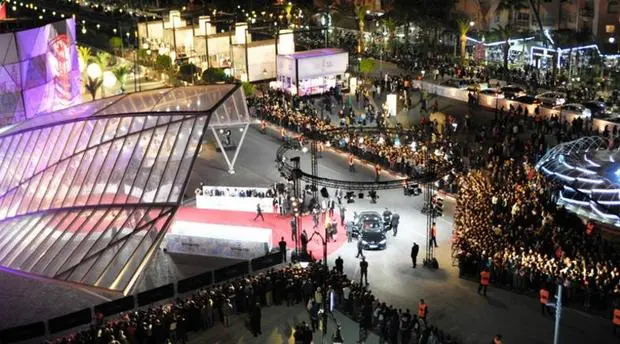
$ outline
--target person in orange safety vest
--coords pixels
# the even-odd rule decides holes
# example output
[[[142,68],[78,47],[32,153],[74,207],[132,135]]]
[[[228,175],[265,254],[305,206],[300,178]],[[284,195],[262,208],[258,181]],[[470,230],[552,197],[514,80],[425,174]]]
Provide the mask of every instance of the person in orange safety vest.
[[[478,294],[481,294],[482,291],[482,295],[486,296],[488,286],[490,278],[490,274],[488,268],[484,267],[486,268],[481,272],[480,273],[480,281],[478,289]]]
[[[541,313],[543,316],[547,312],[551,314],[551,313],[547,305],[549,301],[549,296],[550,296],[549,292],[545,286],[544,287],[543,285],[539,291],[539,299],[541,307]]]
[[[614,335],[617,336],[620,334],[620,306],[613,310],[613,316],[612,321],[614,328]]]
[[[502,344],[502,335],[498,334],[494,337],[494,338],[492,342],[492,344]]]
[[[354,166],[354,159],[353,154],[349,154],[348,159],[349,170],[350,172],[354,172],[355,171]]]
[[[266,132],[266,122],[265,120],[261,120],[260,126],[261,132],[261,133],[265,134]]]
[[[590,236],[593,234],[594,228],[594,224],[590,221],[589,221],[586,226],[586,233],[589,237]]]
[[[375,164],[375,172],[376,174],[375,181],[379,181],[380,177],[381,170],[381,166],[379,164]]]
[[[428,306],[424,301],[424,299],[420,299],[420,301],[418,307],[418,318],[422,320],[426,326],[426,320],[428,313]]]
[[[282,141],[285,141],[285,133],[284,128],[281,128],[280,131],[280,137]]]

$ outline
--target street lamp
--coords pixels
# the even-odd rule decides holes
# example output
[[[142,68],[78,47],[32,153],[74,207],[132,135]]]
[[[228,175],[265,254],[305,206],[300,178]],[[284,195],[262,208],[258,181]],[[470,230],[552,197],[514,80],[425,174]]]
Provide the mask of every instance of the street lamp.
[[[470,21],[469,23],[470,27],[471,27],[475,26],[475,22],[474,21]]]
[[[609,37],[609,40],[608,38],[609,43],[613,44],[614,42],[615,44],[615,37]]]

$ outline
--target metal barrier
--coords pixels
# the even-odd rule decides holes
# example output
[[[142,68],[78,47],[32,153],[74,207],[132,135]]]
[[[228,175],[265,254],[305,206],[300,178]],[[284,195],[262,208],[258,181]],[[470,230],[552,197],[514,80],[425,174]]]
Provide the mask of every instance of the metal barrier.
[[[175,298],[180,294],[189,292],[217,283],[243,276],[253,272],[279,265],[283,262],[283,255],[277,252],[207,272],[142,292],[88,308],[44,321],[18,326],[0,331],[0,343],[6,344],[32,340],[91,324],[93,320],[112,316],[141,307],[147,306],[161,301]]]

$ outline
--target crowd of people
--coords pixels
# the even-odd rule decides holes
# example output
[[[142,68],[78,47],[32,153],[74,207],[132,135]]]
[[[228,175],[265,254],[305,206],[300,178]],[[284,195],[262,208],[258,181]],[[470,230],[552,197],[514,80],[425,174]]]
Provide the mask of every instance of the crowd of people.
[[[371,130],[366,126],[356,124],[354,119],[339,127],[331,124],[329,119],[324,116],[319,116],[315,108],[302,105],[309,101],[305,98],[295,97],[273,90],[267,92],[251,100],[250,105],[255,116],[263,121],[267,121],[292,131],[298,135],[291,137],[282,129],[280,135],[282,141],[293,142],[301,147],[308,142],[308,138],[320,140],[320,148],[327,146],[336,147],[357,157],[377,165],[383,169],[388,169],[411,176],[417,176],[428,166],[432,165],[436,170],[449,171],[454,167],[458,153],[459,147],[450,136],[439,132],[438,128],[434,122],[430,121],[420,124],[410,130],[405,130],[399,127],[393,128],[381,128]],[[349,116],[350,111],[347,105],[343,105],[344,109],[340,112],[340,116]]]
[[[561,208],[557,209],[552,197],[558,186],[551,184],[527,162],[519,163],[497,157],[488,164],[488,170],[475,170],[460,177],[455,220],[454,248],[458,254],[460,274],[477,276],[483,269],[489,269],[491,284],[509,287],[519,292],[536,291],[543,287],[552,288],[559,283],[563,284],[567,302],[580,300],[587,311],[594,306],[598,309],[608,311],[613,307],[617,308],[620,296],[620,256],[592,225],[587,226],[576,216]]]
[[[189,333],[207,331],[214,327],[229,327],[234,318],[242,317],[254,336],[262,334],[262,309],[275,305],[295,307],[303,306],[307,312],[308,318],[292,326],[292,338],[296,344],[309,344],[313,342],[314,334],[329,327],[329,314],[333,310],[327,300],[333,300],[333,306],[359,321],[360,333],[374,330],[384,343],[453,344],[458,343],[438,328],[431,325],[425,314],[420,318],[417,313],[413,314],[409,309],[403,310],[380,301],[364,285],[350,280],[342,271],[342,266],[337,264],[328,272],[320,260],[306,266],[290,264],[285,267],[268,270],[197,290],[191,296],[179,297],[171,301],[134,311],[123,313],[111,319],[105,319],[100,314],[95,323],[86,329],[54,340],[49,340],[44,344],[153,344],[184,343],[189,340]],[[358,338],[347,338],[346,343],[354,341]]]

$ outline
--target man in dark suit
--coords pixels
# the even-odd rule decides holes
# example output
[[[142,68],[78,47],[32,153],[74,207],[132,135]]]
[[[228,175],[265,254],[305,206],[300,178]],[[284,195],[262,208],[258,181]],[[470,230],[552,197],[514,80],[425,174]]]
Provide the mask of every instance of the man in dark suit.
[[[365,259],[365,257],[362,257],[362,261],[360,263],[360,269],[361,273],[360,278],[360,283],[361,285],[364,281],[367,286],[368,284],[367,278],[368,268],[368,263]]]
[[[287,255],[286,242],[283,237],[281,237],[281,241],[279,243],[279,247],[280,253],[282,256],[283,262],[286,262],[287,260]]]
[[[250,315],[250,323],[253,335],[256,337],[260,334],[262,334],[261,327],[261,318],[262,316],[260,303],[257,302],[252,309]]]
[[[419,246],[414,241],[411,251],[411,256],[413,268],[416,268],[417,262],[417,257],[419,250]]]
[[[339,274],[343,274],[343,260],[339,255],[335,262],[336,270]]]

